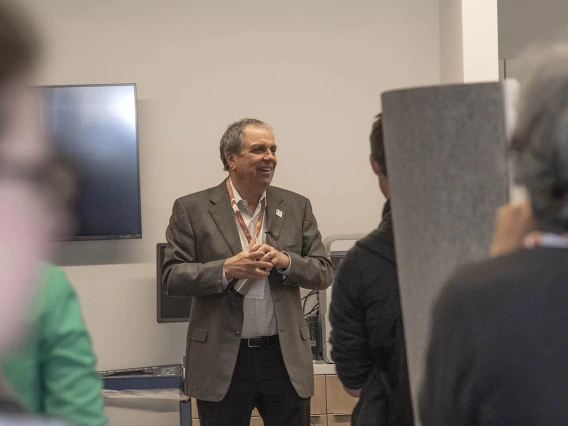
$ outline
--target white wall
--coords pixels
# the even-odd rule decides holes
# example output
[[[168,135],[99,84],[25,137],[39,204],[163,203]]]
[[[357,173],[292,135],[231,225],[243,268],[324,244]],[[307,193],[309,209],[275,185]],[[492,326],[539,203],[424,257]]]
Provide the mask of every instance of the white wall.
[[[262,1],[118,0],[19,0],[28,5],[44,31],[48,51],[39,84],[63,84],[135,82],[138,86],[143,228],[143,240],[64,243],[60,258],[78,291],[99,358],[100,369],[180,362],[183,353],[186,324],[156,324],[155,243],[162,242],[174,198],[220,183],[224,176],[218,154],[218,142],[227,124],[242,117],[254,116],[272,123],[279,148],[279,165],[274,183],[310,197],[323,234],[364,233],[378,225],[382,202],[376,181],[368,165],[368,136],[373,117],[380,109],[380,93],[391,88],[440,83],[438,0],[365,0],[334,2],[319,0]]]

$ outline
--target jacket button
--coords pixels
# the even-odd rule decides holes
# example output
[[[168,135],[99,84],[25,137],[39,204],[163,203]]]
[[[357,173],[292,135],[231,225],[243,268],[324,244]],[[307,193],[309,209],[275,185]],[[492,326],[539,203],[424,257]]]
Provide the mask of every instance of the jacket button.
[[[241,332],[240,331],[236,331],[235,334],[236,336],[240,336],[241,334]]]

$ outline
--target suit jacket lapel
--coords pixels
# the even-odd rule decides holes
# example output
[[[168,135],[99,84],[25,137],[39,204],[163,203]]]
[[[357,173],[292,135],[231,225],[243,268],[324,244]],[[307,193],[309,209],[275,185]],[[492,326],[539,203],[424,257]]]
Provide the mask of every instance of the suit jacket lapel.
[[[275,246],[281,232],[284,220],[284,215],[276,215],[276,211],[278,210],[282,211],[282,207],[283,199],[274,193],[271,187],[267,187],[267,204],[266,219],[267,243],[270,245]]]
[[[212,204],[209,211],[219,230],[222,236],[225,240],[233,254],[235,255],[242,251],[242,247],[238,230],[235,218],[235,214],[232,208],[228,193],[226,187],[225,180],[223,183],[214,189],[213,193],[210,199]]]

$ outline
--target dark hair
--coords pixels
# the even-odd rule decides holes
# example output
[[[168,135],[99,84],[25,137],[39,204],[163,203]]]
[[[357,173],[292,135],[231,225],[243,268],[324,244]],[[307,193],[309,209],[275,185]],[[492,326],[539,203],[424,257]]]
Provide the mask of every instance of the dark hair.
[[[21,75],[33,70],[38,57],[39,44],[35,34],[25,16],[19,8],[15,7],[13,3],[7,0],[2,0],[0,3],[0,109],[2,110],[0,116],[0,132],[4,129],[9,116],[11,106],[9,100],[3,98],[5,95],[4,88],[12,81]]]
[[[228,126],[220,141],[220,157],[223,163],[225,172],[229,170],[229,166],[225,157],[225,153],[239,154],[241,151],[243,139],[243,134],[246,127],[249,126],[264,127],[272,132],[272,127],[268,124],[258,119],[244,118]]]
[[[519,184],[525,187],[530,197],[537,228],[542,231],[551,232],[568,232],[568,45],[559,45],[546,49],[544,54],[536,60],[528,81],[523,90],[516,127],[512,139],[511,147],[516,155],[516,176]]]
[[[385,154],[384,143],[383,129],[382,118],[382,113],[380,113],[376,116],[376,120],[373,124],[371,133],[370,138],[371,148],[371,152],[373,157],[380,167],[382,172],[386,177],[387,173],[386,160]]]
[[[35,64],[37,59],[39,47],[36,35],[23,13],[10,2],[5,0],[0,1],[0,85],[4,84],[8,81],[20,74],[31,70]]]

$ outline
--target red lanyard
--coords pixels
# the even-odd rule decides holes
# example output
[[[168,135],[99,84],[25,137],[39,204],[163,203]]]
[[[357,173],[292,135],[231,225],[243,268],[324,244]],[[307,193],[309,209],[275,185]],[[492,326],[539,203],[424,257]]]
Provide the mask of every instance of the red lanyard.
[[[253,240],[249,230],[244,221],[242,214],[239,209],[234,195],[230,181],[230,177],[226,181],[226,183],[232,207],[235,212],[236,216],[241,227],[247,240],[249,245],[253,242]],[[265,198],[264,206],[259,216],[258,220],[256,224],[256,234],[254,242],[256,242],[260,234],[261,229],[263,224],[264,213],[266,209],[267,203]]]

